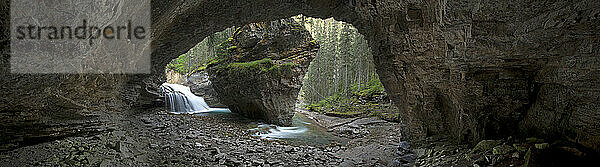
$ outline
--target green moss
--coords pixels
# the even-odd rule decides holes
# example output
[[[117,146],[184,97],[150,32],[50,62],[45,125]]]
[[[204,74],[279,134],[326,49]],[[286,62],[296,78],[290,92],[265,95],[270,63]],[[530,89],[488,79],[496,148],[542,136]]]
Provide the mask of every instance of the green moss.
[[[279,68],[275,69],[285,73],[288,72],[286,73],[291,73],[293,68],[294,67],[298,64],[293,63],[289,62],[291,63],[286,63],[279,66],[277,67]]]
[[[208,66],[212,65],[217,64],[223,60],[222,58],[216,57],[212,59],[208,61],[209,62],[205,65]]]
[[[279,66],[272,66],[266,71],[276,71],[280,69]]]
[[[228,56],[230,51],[231,52],[237,48],[237,46],[233,45],[234,38],[233,37],[229,37],[226,41],[224,41],[216,46],[215,47],[216,51],[216,55],[222,57]]]
[[[273,62],[271,59],[267,58],[263,59],[250,62],[238,63],[232,63],[227,66],[228,69],[261,69],[265,67],[263,66],[273,66]]]
[[[378,77],[373,77],[372,79],[365,84],[357,85],[353,86],[352,89],[351,93],[357,96],[366,97],[371,97],[385,94],[385,91],[383,86],[381,82]]]
[[[228,39],[217,45],[217,46],[224,47],[229,45],[233,42],[234,38],[233,37],[229,37]]]
[[[189,73],[187,74],[189,75],[193,74],[197,72],[205,70],[207,67],[207,65],[201,65],[203,66],[199,66],[199,67],[194,69]]]

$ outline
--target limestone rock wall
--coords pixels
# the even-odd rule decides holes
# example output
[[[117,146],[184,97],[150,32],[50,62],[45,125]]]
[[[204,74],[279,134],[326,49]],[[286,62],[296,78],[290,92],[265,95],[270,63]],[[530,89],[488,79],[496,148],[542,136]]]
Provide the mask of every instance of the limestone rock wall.
[[[401,108],[412,127],[416,127],[417,134],[449,134],[460,141],[472,143],[485,138],[498,138],[513,135],[520,136],[557,137],[580,143],[598,150],[600,132],[598,128],[600,116],[598,105],[593,102],[598,99],[598,54],[598,9],[591,6],[599,6],[599,2],[591,1],[556,2],[540,1],[424,1],[400,3],[397,12],[401,13],[397,18],[391,17],[392,21],[374,21],[381,31],[376,33],[376,38],[370,40],[370,44],[375,43],[374,52],[380,51],[375,61],[384,84],[394,100]],[[389,6],[379,0],[374,7]],[[377,47],[377,43],[384,44]]]

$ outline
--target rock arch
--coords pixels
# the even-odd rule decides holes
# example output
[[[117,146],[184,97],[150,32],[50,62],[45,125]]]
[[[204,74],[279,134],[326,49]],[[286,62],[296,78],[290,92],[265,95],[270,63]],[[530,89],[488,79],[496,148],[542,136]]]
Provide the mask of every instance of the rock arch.
[[[216,32],[235,25],[242,25],[254,22],[265,21],[287,18],[300,14],[312,17],[323,18],[333,17],[337,20],[347,22],[353,25],[364,35],[372,49],[378,73],[395,103],[399,105],[405,110],[412,108],[407,104],[404,80],[406,72],[397,70],[407,65],[403,60],[402,48],[409,48],[409,41],[401,40],[408,32],[409,27],[418,24],[422,24],[422,18],[409,18],[407,4],[392,1],[360,0],[339,1],[333,0],[280,1],[261,0],[257,1],[219,1],[215,2],[207,1],[190,2],[174,0],[176,1],[153,1],[154,10],[153,17],[153,30],[154,43],[153,58],[154,72],[160,73],[170,60],[184,53],[205,37]],[[411,10],[410,17],[422,17],[420,13]],[[154,76],[153,81],[162,80]],[[175,13],[172,9],[178,9]]]
[[[371,0],[356,0],[344,1],[325,0],[299,1],[262,1],[192,2],[176,1],[166,2],[153,1],[153,6],[157,7],[153,16],[154,40],[156,46],[153,55],[153,60],[156,71],[161,71],[167,62],[186,51],[208,35],[234,25],[241,25],[254,22],[279,19],[301,14],[313,17],[324,18],[332,17],[353,24],[368,41],[373,53],[378,73],[392,99],[401,109],[404,114],[407,123],[414,125],[411,134],[421,135],[434,134],[443,134],[449,131],[445,122],[453,119],[442,119],[440,114],[434,113],[435,109],[433,105],[428,105],[424,96],[437,96],[436,94],[424,95],[426,90],[419,90],[420,82],[420,75],[426,71],[412,62],[419,56],[423,58],[443,54],[444,48],[435,48],[438,39],[434,39],[432,34],[436,29],[440,18],[431,16],[436,14],[437,6],[430,6],[424,2],[409,4],[404,2]],[[177,12],[168,11],[177,8]],[[434,63],[443,64],[442,60]],[[436,119],[430,119],[432,114]],[[429,113],[421,114],[424,110]],[[435,69],[439,71],[444,69]]]
[[[451,2],[440,0],[406,1],[386,0],[356,0],[338,1],[334,0],[272,1],[268,0],[248,1],[239,0],[222,2],[206,1],[193,2],[181,1],[152,1],[159,15],[155,15],[155,57],[166,57],[155,59],[161,67],[171,58],[184,52],[207,35],[230,26],[289,17],[298,14],[322,18],[332,17],[353,24],[370,43],[379,76],[395,104],[399,106],[411,133],[416,136],[443,134],[449,135],[460,141],[475,142],[484,138],[492,138],[534,132],[528,135],[553,135],[571,137],[583,144],[597,149],[600,132],[597,128],[599,123],[587,121],[600,119],[597,105],[582,101],[560,100],[555,97],[539,97],[546,95],[580,97],[577,93],[586,93],[585,97],[598,99],[598,95],[591,95],[593,86],[569,87],[564,83],[583,83],[582,77],[593,75],[577,73],[589,67],[566,67],[564,57],[577,56],[582,61],[597,60],[597,56],[591,56],[590,53],[598,53],[597,49],[588,48],[587,52],[567,48],[581,45],[598,46],[598,41],[592,40],[598,35],[562,36],[560,42],[556,42],[548,33],[558,35],[562,34],[590,32],[594,29],[571,30],[564,33],[560,30],[586,25],[599,25],[591,21],[597,19],[592,8],[583,1],[570,5],[565,3],[538,1],[532,2],[520,1],[496,3],[462,2]],[[582,107],[576,111],[565,109],[548,109],[543,106],[553,102],[558,106],[573,105]],[[564,75],[555,70],[565,70],[576,76],[564,79],[555,78]],[[565,117],[558,116],[551,118],[542,115],[549,113],[576,114]],[[553,118],[564,121],[557,125],[550,123]],[[570,125],[580,125],[584,130],[572,129]],[[562,19],[554,18],[561,15],[569,15]],[[577,39],[585,40],[580,42],[571,41]]]
[[[452,136],[458,141],[476,142],[482,139],[513,135],[546,136],[561,138],[573,141],[600,151],[600,107],[597,102],[600,98],[600,71],[598,29],[600,22],[600,2],[591,0],[578,0],[571,2],[536,0],[494,1],[487,2],[473,1],[419,0],[241,0],[214,1],[206,0],[152,0],[153,36],[153,74],[128,76],[99,75],[16,75],[8,73],[8,42],[2,42],[2,86],[3,97],[0,109],[4,111],[25,110],[38,112],[75,104],[90,106],[94,103],[103,104],[107,101],[123,101],[114,106],[129,106],[131,101],[142,103],[151,99],[149,93],[161,79],[162,70],[168,61],[185,52],[208,35],[230,26],[284,18],[299,14],[323,18],[332,17],[353,24],[368,41],[373,53],[377,72],[395,104],[399,106],[409,132],[403,132],[415,137],[439,134]],[[85,86],[98,81],[92,78],[98,78],[113,90],[101,91],[90,97],[56,93],[61,91],[80,92],[86,89],[54,87],[48,84],[47,80],[62,80],[65,85]],[[90,82],[79,82],[81,77],[91,77]],[[104,94],[113,94],[121,98],[107,98]],[[8,8],[8,1],[2,1],[1,8]],[[8,39],[6,28],[1,39]],[[7,11],[3,10],[2,18],[6,21]],[[48,89],[31,89],[48,85]],[[7,22],[2,22],[4,27],[8,27]]]

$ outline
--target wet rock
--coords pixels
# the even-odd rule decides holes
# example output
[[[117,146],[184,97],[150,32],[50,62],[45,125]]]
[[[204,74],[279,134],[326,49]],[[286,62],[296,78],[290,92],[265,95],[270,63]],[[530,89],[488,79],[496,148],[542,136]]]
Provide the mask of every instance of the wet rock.
[[[272,165],[279,164],[282,162],[281,160],[273,158],[271,158],[266,161],[267,163]]]
[[[215,154],[215,158],[219,160],[224,159],[227,157],[227,154],[223,153],[220,153],[216,155]]]
[[[106,144],[106,147],[110,148],[117,151],[120,151],[121,149],[120,147],[121,145],[119,141],[115,142],[110,142]]]
[[[187,136],[186,134],[186,139],[197,139],[198,137],[198,135],[196,134],[188,134]]]
[[[251,161],[253,164],[264,164],[264,160],[260,159],[257,157],[253,157]]]
[[[221,153],[220,149],[215,147],[213,147],[205,149],[209,151],[211,155],[216,155]]]
[[[399,158],[400,162],[406,163],[410,163],[415,161],[415,155],[413,154],[408,154],[406,155],[400,156]]]
[[[296,152],[296,148],[295,147],[291,147],[287,146],[289,147],[285,147],[285,152],[288,153]]]

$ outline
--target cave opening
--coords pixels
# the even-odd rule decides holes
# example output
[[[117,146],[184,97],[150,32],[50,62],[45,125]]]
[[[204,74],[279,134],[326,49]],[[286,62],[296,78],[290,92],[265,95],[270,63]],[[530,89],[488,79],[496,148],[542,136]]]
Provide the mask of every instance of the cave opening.
[[[254,23],[241,26],[234,26],[208,36],[185,53],[170,61],[165,67],[166,84],[177,84],[187,86],[195,96],[201,97],[207,108],[229,108],[233,113],[266,123],[252,129],[269,128],[275,129],[277,133],[256,131],[257,135],[266,138],[301,138],[300,143],[311,144],[306,138],[318,141],[321,145],[329,142],[326,140],[343,141],[338,137],[327,133],[326,126],[315,124],[315,116],[325,116],[329,118],[351,119],[371,119],[386,122],[399,122],[399,110],[391,102],[376,72],[372,52],[363,35],[351,24],[331,18],[323,19],[299,15],[284,19]],[[167,110],[177,113],[207,114],[209,109],[201,108],[207,111],[176,111],[172,99],[165,98]],[[258,80],[269,80],[278,84],[264,83]],[[350,133],[344,135],[351,136],[362,135]],[[237,80],[228,80],[223,78],[234,78]],[[285,69],[292,63],[290,70]],[[218,65],[224,61],[226,65]],[[270,86],[258,85],[253,82]],[[193,99],[188,97],[181,100]]]
[[[298,93],[295,107],[314,111],[333,116],[346,117],[374,116],[393,121],[399,121],[399,111],[392,104],[376,72],[371,49],[364,38],[355,27],[348,23],[331,18],[325,19],[315,18],[299,15],[290,18],[303,29],[309,32],[311,38],[310,42],[318,42],[320,47],[310,64],[305,70],[301,82],[301,88]],[[195,46],[166,65],[165,70],[166,83],[179,84],[190,87],[194,94],[203,97],[210,107],[228,107],[218,101],[217,92],[212,89],[209,79],[208,66],[218,60],[219,55],[223,56],[227,51],[240,46],[231,46],[224,48],[223,44],[229,40],[233,40],[237,30],[243,26],[235,26],[208,36]],[[276,54],[286,47],[295,47],[285,45],[285,39],[264,38],[259,43],[264,43],[264,40],[273,40],[267,45],[275,47],[268,48],[271,55],[251,59],[249,60],[268,58],[273,58],[272,54]],[[261,22],[244,26],[250,26],[252,31],[259,31],[261,24],[272,24],[268,22]],[[253,49],[248,52],[258,52]],[[271,35],[267,33],[258,35]],[[359,105],[366,109],[360,109]]]

